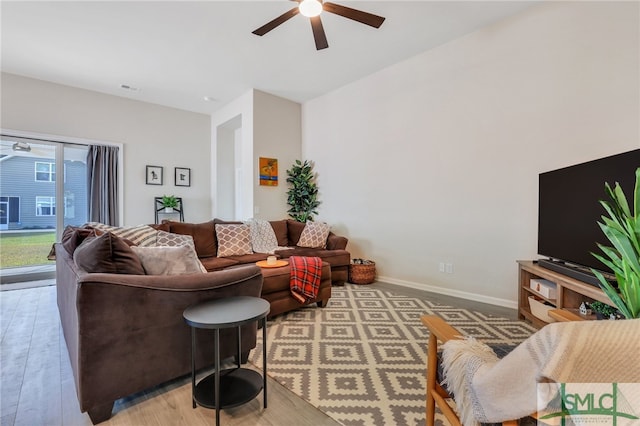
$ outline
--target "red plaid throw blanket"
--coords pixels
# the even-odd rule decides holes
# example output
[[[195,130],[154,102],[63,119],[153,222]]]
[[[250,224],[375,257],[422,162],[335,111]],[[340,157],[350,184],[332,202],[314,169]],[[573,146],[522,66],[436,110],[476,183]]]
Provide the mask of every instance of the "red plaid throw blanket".
[[[290,276],[290,289],[292,296],[302,304],[304,304],[316,298],[319,290],[321,279],[322,259],[318,257],[313,257],[291,256],[289,259],[291,275]]]

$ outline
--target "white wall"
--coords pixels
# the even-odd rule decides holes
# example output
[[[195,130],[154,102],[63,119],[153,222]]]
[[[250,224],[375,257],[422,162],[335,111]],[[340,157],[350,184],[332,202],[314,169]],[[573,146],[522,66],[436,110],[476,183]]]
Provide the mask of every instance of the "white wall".
[[[217,146],[227,140],[219,129],[231,126],[240,130],[241,140],[241,177],[240,190],[242,201],[236,209],[234,219],[243,220],[253,217],[268,219],[281,219],[287,217],[286,192],[288,188],[286,181],[286,171],[301,154],[301,104],[253,89],[215,112],[212,117],[212,132],[214,136],[212,153],[218,152]],[[278,158],[279,182],[277,187],[259,186],[259,157]],[[216,201],[227,202],[214,194],[214,216],[224,218],[224,213],[228,211],[227,206],[216,205]],[[226,185],[224,176],[213,173],[213,187],[220,191],[220,185]],[[220,159],[212,158],[212,164],[216,164]]]
[[[210,120],[209,116],[70,87],[10,74],[2,73],[0,82],[2,86],[0,128],[95,140],[122,143],[124,152],[124,225],[133,225],[154,222],[153,197],[172,194],[183,198],[185,209],[185,220],[196,222],[211,219],[210,152]],[[145,184],[145,165],[164,166],[164,186],[154,186]],[[191,187],[174,187],[174,167],[191,168]]]
[[[236,149],[236,142],[235,138],[237,130],[230,126],[219,126],[217,129],[217,139],[216,150],[217,160],[214,168],[216,176],[217,188],[215,203],[217,207],[217,212],[216,217],[223,218],[229,220],[235,219],[236,196],[235,192],[236,188],[235,182],[236,170],[236,157],[235,153]]]
[[[446,44],[311,101],[303,105],[303,156],[316,162],[321,204],[319,219],[329,222],[338,233],[348,236],[353,256],[375,259],[382,280],[515,307],[517,278],[516,260],[535,258],[537,245],[537,183],[538,173],[640,147],[639,56],[639,4],[635,2],[551,2],[533,7],[525,13]],[[439,272],[439,262],[453,263],[453,274]]]
[[[301,159],[301,104],[256,90],[254,94],[254,168],[255,172],[254,183],[254,216],[270,220],[288,218],[287,192],[288,188],[286,170],[291,168],[296,159]],[[274,158],[278,159],[278,186],[259,186],[259,157]]]
[[[226,160],[217,158],[217,146],[221,143],[227,143],[229,139],[224,137],[224,132],[220,134],[219,130],[225,128],[237,129],[241,139],[236,146],[234,162],[238,171],[233,182],[225,182],[225,176],[218,176],[215,170],[211,174],[213,192],[212,197],[212,211],[214,217],[243,220],[253,216],[253,116],[253,103],[254,91],[251,90],[216,111],[211,117],[211,132],[213,136],[211,143],[211,151],[212,155],[210,163],[214,165]],[[229,206],[220,205],[220,202],[229,202],[229,199],[218,199],[218,193],[220,186],[226,186],[226,190],[232,186],[237,187],[234,212],[235,218],[224,217],[230,210]]]

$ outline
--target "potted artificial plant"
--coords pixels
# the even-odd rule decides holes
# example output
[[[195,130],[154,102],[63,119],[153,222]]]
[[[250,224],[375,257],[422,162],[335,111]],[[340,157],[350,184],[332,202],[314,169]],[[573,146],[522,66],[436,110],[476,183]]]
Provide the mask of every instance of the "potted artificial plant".
[[[178,200],[176,196],[170,195],[171,196],[163,195],[162,198],[161,202],[163,206],[166,213],[173,213],[174,207],[175,209],[178,205]]]
[[[633,194],[633,212],[630,208],[623,191],[618,182],[613,189],[605,182],[605,189],[611,201],[600,201],[607,214],[602,216],[602,222],[598,222],[600,227],[609,240],[613,247],[598,245],[605,255],[592,254],[614,272],[617,284],[617,290],[606,280],[601,272],[591,269],[598,279],[603,290],[620,312],[628,319],[640,318],[640,176],[640,167],[636,171],[635,188]]]
[[[287,181],[290,185],[287,195],[287,202],[291,207],[288,211],[289,215],[296,221],[301,222],[313,221],[313,215],[318,213],[316,209],[320,203],[317,199],[318,189],[315,180],[312,163],[305,159],[303,164],[300,160],[296,160],[292,168],[286,171],[288,176]]]

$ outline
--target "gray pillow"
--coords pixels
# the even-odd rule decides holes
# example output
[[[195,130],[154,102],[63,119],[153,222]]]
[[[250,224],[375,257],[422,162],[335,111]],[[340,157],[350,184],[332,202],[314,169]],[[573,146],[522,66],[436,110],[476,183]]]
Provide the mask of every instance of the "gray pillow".
[[[207,271],[202,265],[193,249],[187,246],[165,247],[134,247],[130,247],[137,256],[138,256],[147,275],[175,275],[197,273],[203,273]]]

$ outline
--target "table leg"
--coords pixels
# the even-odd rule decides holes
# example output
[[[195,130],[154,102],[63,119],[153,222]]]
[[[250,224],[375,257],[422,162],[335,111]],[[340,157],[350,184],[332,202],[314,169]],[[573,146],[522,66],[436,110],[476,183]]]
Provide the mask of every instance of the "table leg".
[[[192,406],[195,410],[196,406],[195,391],[196,373],[195,364],[196,341],[195,328],[191,327],[191,357],[192,379]]]
[[[220,337],[220,329],[216,328],[215,331],[215,338],[214,342],[215,346],[214,348],[215,358],[215,383],[214,387],[215,397],[216,422],[216,426],[219,426],[220,422],[220,358],[219,349],[220,343],[219,339]]]
[[[237,367],[241,369],[241,326],[238,326],[237,329]]]
[[[263,342],[263,387],[264,407],[266,410],[267,406],[267,330],[267,321],[266,316],[262,318]]]

